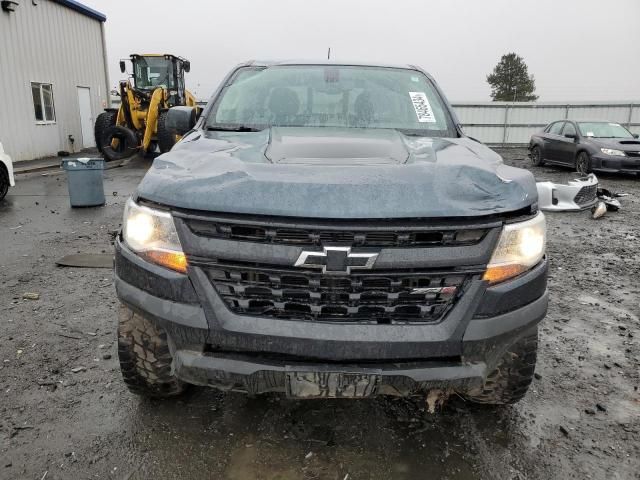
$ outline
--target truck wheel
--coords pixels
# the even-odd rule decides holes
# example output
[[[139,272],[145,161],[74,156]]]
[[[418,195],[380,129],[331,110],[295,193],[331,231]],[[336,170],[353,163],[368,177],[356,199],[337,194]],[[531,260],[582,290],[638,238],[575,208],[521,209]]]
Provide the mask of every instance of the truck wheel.
[[[4,166],[5,165],[0,164],[0,201],[2,201],[7,194],[10,185],[8,173]]]
[[[542,156],[542,151],[539,146],[534,146],[531,150],[530,157],[531,155],[532,164],[535,166],[543,166],[545,162]]]
[[[172,357],[168,346],[166,333],[161,329],[145,318],[121,304],[119,312],[118,339],[118,354],[122,375],[125,383],[131,392],[148,397],[161,398],[179,395],[185,390],[185,384],[176,378],[171,372]]]
[[[516,403],[524,397],[533,379],[537,356],[538,338],[537,327],[534,332],[527,335],[509,348],[494,371],[487,377],[484,387],[476,392],[470,392],[465,395],[467,399],[475,403],[494,405],[500,405]]]
[[[98,115],[95,123],[94,130],[95,143],[99,151],[102,153],[101,139],[102,139],[105,131],[108,128],[116,125],[116,123],[118,112],[116,111],[105,111]]]
[[[172,147],[174,146],[178,139],[176,135],[169,130],[166,126],[166,119],[169,111],[161,112],[158,118],[157,131],[157,139],[160,150],[161,153],[165,153],[171,150]]]

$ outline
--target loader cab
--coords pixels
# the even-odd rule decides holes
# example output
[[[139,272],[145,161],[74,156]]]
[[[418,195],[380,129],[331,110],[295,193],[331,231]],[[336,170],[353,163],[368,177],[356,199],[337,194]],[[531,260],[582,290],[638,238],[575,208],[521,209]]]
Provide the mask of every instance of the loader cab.
[[[134,54],[129,57],[133,67],[132,76],[134,89],[142,93],[146,93],[150,95],[156,88],[164,88],[167,92],[167,102],[169,106],[180,105],[184,105],[185,101],[185,90],[184,73],[190,71],[190,62],[184,58],[171,55],[140,55]],[[124,61],[120,61],[120,68],[124,73],[125,67]]]

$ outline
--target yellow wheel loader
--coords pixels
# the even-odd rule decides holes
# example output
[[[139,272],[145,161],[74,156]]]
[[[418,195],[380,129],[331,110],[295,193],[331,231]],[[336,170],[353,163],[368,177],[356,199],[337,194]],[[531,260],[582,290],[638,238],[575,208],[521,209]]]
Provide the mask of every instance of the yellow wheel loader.
[[[97,117],[95,124],[95,136],[96,144],[106,160],[124,159],[140,151],[144,153],[154,153],[158,147],[161,153],[170,150],[179,138],[165,127],[165,121],[168,109],[174,106],[196,106],[196,99],[185,87],[184,74],[190,71],[190,62],[182,57],[166,54],[131,54],[130,59],[133,69],[131,79],[119,81],[119,92],[121,103],[119,109],[107,109]],[[120,71],[126,73],[126,60],[120,60]]]

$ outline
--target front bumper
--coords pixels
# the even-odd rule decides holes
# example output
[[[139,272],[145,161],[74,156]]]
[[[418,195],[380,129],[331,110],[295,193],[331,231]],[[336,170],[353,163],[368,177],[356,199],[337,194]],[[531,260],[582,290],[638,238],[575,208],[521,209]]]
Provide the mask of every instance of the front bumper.
[[[640,157],[628,157],[612,156],[601,154],[597,154],[591,157],[592,170],[604,172],[617,173],[637,174],[640,173]]]
[[[248,393],[285,392],[286,384],[285,378],[288,371],[314,372],[328,371],[338,373],[376,374],[382,377],[377,393],[382,394],[405,396],[434,389],[453,389],[462,393],[482,386],[484,381],[506,349],[541,321],[546,313],[548,298],[546,293],[531,304],[510,313],[490,318],[474,321],[467,330],[465,344],[471,357],[476,357],[475,361],[454,358],[436,359],[423,361],[372,363],[332,363],[313,361],[297,361],[284,359],[270,360],[268,356],[250,355],[181,350],[175,352],[175,373],[183,381],[193,384]]]
[[[538,200],[539,208],[544,211],[578,211],[590,208],[598,202],[597,192],[598,184],[598,178],[593,174],[589,174],[588,176],[570,181],[566,184],[556,184],[552,182],[537,182]]]
[[[511,281],[489,288],[480,280],[476,280],[450,315],[458,315],[457,321],[435,325],[343,325],[283,320],[277,321],[231,314],[214,291],[204,289],[198,279],[198,269],[185,276],[148,263],[116,242],[116,290],[121,301],[166,330],[173,355],[175,375],[188,383],[250,393],[284,392],[286,371],[324,371],[367,374],[374,371],[381,378],[378,393],[404,396],[435,388],[449,388],[464,391],[479,387],[509,347],[537,326],[546,314],[548,300],[546,286],[547,260],[529,272]]]

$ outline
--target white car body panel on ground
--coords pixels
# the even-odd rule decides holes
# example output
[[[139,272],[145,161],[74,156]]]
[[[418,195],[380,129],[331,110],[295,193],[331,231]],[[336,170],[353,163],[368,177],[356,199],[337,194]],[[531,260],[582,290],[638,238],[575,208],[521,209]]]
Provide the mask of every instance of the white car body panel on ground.
[[[539,201],[539,208],[544,211],[577,211],[589,208],[596,204],[598,200],[597,194],[598,184],[598,178],[592,173],[587,176],[570,181],[566,184],[558,184],[551,182],[537,182],[537,186]]]

